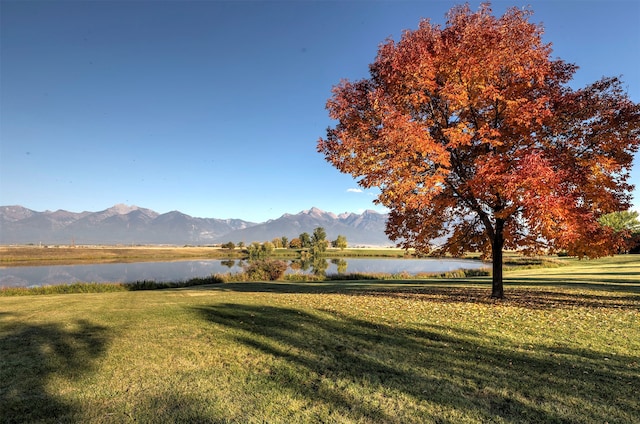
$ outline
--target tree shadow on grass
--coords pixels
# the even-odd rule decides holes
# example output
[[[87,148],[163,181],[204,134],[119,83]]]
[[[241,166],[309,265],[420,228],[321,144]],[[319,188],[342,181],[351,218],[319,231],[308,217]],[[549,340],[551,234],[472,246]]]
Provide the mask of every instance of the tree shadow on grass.
[[[624,293],[620,295],[604,294],[591,294],[572,291],[552,290],[544,288],[523,288],[507,287],[504,299],[497,300],[490,297],[486,289],[481,289],[469,287],[462,288],[448,287],[415,287],[417,288],[395,290],[391,289],[365,291],[353,294],[359,295],[396,297],[440,303],[462,303],[491,304],[518,307],[529,309],[551,309],[583,307],[601,309],[619,309],[640,310],[640,295]]]
[[[211,290],[232,291],[237,292],[319,294],[342,294],[358,296],[382,296],[406,298],[433,302],[450,303],[454,302],[488,304],[498,304],[535,309],[549,309],[583,307],[640,310],[640,295],[633,287],[629,288],[587,284],[563,284],[550,282],[539,287],[521,287],[528,284],[524,281],[506,282],[505,299],[497,300],[490,297],[490,283],[483,285],[478,281],[471,280],[447,282],[415,280],[372,282],[368,281],[328,283],[284,283],[280,282],[268,283],[229,283],[218,286],[211,286]],[[590,290],[594,293],[582,293],[574,289]],[[600,295],[595,289],[603,290]]]
[[[69,422],[79,406],[69,404],[48,389],[47,385],[52,377],[60,377],[70,380],[77,379],[92,369],[96,360],[104,353],[107,343],[106,328],[81,320],[72,325],[50,324],[39,325],[18,323],[12,324],[0,323],[0,419],[1,423],[28,422]]]
[[[634,389],[640,382],[637,372],[637,358],[623,357],[605,358],[595,352],[566,348],[559,350],[540,345],[521,350],[505,340],[488,339],[473,330],[461,331],[442,326],[424,325],[418,329],[375,323],[324,309],[311,313],[289,308],[235,304],[222,304],[195,308],[205,320],[232,330],[223,334],[274,360],[267,371],[256,370],[256,377],[264,380],[263,386],[290,393],[293,398],[303,398],[308,407],[335,412],[328,420],[344,417],[345,422],[457,422],[451,415],[455,410],[468,419],[491,422],[498,418],[506,422],[631,422],[640,416],[640,407],[635,400]]]
[[[628,272],[613,272],[611,273],[599,273],[595,275],[587,273],[572,273],[562,277],[548,276],[514,276],[504,281],[510,285],[523,285],[547,287],[551,286],[560,287],[574,287],[586,289],[610,291],[623,291],[631,293],[640,293],[640,278],[638,273]],[[608,275],[616,277],[605,277]]]

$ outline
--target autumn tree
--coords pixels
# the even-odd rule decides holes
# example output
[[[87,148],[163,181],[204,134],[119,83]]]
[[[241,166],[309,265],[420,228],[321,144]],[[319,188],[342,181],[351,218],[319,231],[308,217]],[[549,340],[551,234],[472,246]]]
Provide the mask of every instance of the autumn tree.
[[[302,247],[302,243],[300,239],[298,238],[293,238],[289,243],[289,248],[296,249],[298,249]]]
[[[605,78],[578,90],[568,85],[578,67],[551,56],[551,45],[542,42],[543,27],[530,22],[531,10],[511,8],[501,17],[494,17],[489,4],[484,4],[474,13],[467,4],[449,10],[444,28],[422,19],[417,29],[404,32],[399,42],[390,39],[380,45],[376,59],[370,66],[370,78],[353,82],[345,80],[334,87],[326,108],[337,123],[318,144],[318,151],[339,170],[355,177],[363,188],[378,187],[381,193],[375,201],[391,209],[385,233],[400,246],[423,252],[460,256],[468,251],[479,251],[493,259],[492,297],[503,298],[502,251],[506,248],[532,254],[562,249],[579,256],[596,257],[615,252],[616,238],[613,231],[597,221],[604,214],[628,209],[632,187],[627,182],[633,157],[639,146],[640,107],[629,99],[618,78]],[[446,241],[436,247],[435,239]]]

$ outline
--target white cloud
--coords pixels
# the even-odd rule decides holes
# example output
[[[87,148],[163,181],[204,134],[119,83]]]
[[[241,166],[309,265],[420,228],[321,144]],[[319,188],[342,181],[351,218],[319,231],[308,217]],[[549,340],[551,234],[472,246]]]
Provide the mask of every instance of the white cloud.
[[[354,193],[362,193],[363,191],[362,189],[356,188],[350,188],[346,190],[347,192]]]

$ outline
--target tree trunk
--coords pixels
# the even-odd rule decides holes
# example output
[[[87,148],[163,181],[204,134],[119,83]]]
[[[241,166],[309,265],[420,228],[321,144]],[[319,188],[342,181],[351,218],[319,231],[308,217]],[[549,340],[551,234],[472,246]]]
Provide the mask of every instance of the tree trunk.
[[[492,241],[492,258],[493,262],[492,267],[492,293],[490,297],[500,299],[504,298],[503,278],[503,257],[504,235],[503,233],[504,229],[504,221],[497,218],[496,223],[494,237]]]

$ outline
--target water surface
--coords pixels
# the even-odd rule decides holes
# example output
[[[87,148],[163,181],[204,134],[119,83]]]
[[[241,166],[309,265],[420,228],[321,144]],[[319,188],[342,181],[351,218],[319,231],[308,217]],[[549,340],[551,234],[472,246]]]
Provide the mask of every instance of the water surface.
[[[238,260],[187,260],[185,261],[151,262],[96,264],[42,266],[0,267],[0,287],[31,287],[45,285],[67,284],[78,282],[120,282],[127,283],[146,280],[161,282],[166,281],[183,281],[199,277],[205,277],[215,274],[234,273],[242,271],[247,262]],[[286,273],[324,273],[328,274],[347,273],[385,273],[394,274],[403,272],[412,275],[435,272],[446,272],[461,269],[478,269],[488,266],[482,262],[470,260],[438,259],[387,259],[355,258],[323,259],[319,261],[303,263],[294,261]]]

